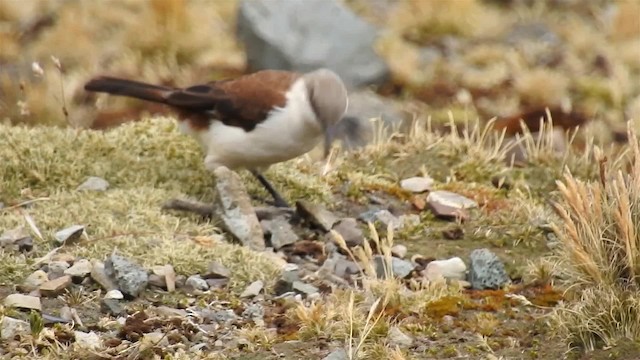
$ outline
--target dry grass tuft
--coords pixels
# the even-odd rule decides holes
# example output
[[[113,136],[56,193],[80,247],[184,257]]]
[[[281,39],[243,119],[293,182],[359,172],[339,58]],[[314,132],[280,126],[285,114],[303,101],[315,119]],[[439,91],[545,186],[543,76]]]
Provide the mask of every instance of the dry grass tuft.
[[[627,170],[608,171],[605,157],[598,154],[596,158],[600,165],[600,181],[587,182],[576,179],[571,173],[567,173],[563,182],[557,181],[562,198],[556,208],[562,221],[561,225],[552,225],[561,243],[559,256],[565,260],[562,273],[572,285],[581,301],[558,308],[557,317],[560,327],[570,344],[591,349],[601,345],[610,346],[624,338],[636,341],[640,338],[640,331],[637,299],[640,294],[640,235],[638,231],[640,223],[640,150],[635,132],[629,123],[631,167]]]

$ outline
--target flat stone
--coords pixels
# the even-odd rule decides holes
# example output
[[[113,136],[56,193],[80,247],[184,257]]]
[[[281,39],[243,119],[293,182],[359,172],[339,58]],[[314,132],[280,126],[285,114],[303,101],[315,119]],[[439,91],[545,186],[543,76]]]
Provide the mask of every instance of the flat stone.
[[[391,270],[393,275],[400,278],[405,278],[415,269],[415,265],[408,261],[394,257],[391,257]],[[385,263],[383,255],[375,255],[373,259],[377,275],[380,279],[385,277]]]
[[[429,177],[412,177],[401,180],[400,185],[402,189],[415,193],[420,193],[430,191],[435,181]]]
[[[148,283],[148,275],[145,269],[139,265],[124,257],[117,254],[111,254],[105,263],[105,273],[118,285],[118,289],[126,296],[137,297],[146,287]]]
[[[64,261],[52,261],[48,263],[48,276],[49,280],[52,280],[60,277],[65,275],[64,272],[66,270],[70,267],[69,263],[68,263]]]
[[[364,234],[358,221],[354,218],[343,218],[333,225],[333,230],[340,234],[345,241],[348,247],[353,247],[358,246],[362,244],[365,240]],[[333,238],[333,234],[331,237]]]
[[[505,270],[504,265],[500,259],[494,253],[487,249],[476,249],[471,252],[470,257],[470,262],[469,273],[467,279],[471,284],[472,288],[477,290],[490,289],[498,289],[508,284],[510,280]]]
[[[332,226],[340,220],[337,216],[320,205],[309,202],[304,200],[299,200],[301,201],[296,202],[296,207],[297,211],[301,216],[312,224],[320,228],[322,231],[327,232],[334,227]]]
[[[100,285],[103,289],[107,291],[112,290],[118,288],[115,282],[108,276],[106,272],[104,263],[96,260],[92,262],[91,278]]]
[[[44,283],[40,286],[40,294],[43,296],[51,297],[59,295],[65,289],[72,284],[72,278],[68,275],[64,275],[64,276],[48,281]]]
[[[230,278],[231,274],[230,270],[219,262],[217,261],[213,261],[208,264],[207,270],[202,276],[203,279],[211,279]]]
[[[348,360],[349,358],[348,354],[347,353],[344,349],[340,348],[333,351],[321,360]]]
[[[390,345],[402,347],[407,348],[412,346],[414,341],[412,337],[406,334],[396,326],[392,326],[389,330],[387,335],[389,340]]]
[[[276,251],[299,240],[299,236],[294,231],[291,225],[287,219],[283,217],[277,217],[270,220],[263,220],[260,222],[264,232],[269,237],[272,248],[273,247]]]
[[[67,244],[72,243],[76,241],[81,237],[84,232],[85,227],[81,225],[72,225],[55,233],[54,237],[59,244]]]
[[[16,294],[11,294],[7,296],[4,300],[4,305],[8,307],[12,307],[16,308],[38,310],[36,311],[41,311],[41,302],[39,297],[27,295],[20,294],[14,293]]]
[[[127,314],[119,299],[102,299],[100,303],[101,312],[109,315],[116,316],[123,316]]]
[[[17,336],[24,336],[30,334],[30,325],[28,322],[7,316],[2,316],[0,319],[0,338],[4,341],[8,341],[12,340]]]
[[[90,261],[86,259],[80,259],[74,263],[71,267],[64,271],[64,274],[71,276],[75,278],[83,278],[87,276],[91,273],[93,267]]]
[[[447,191],[439,191],[431,191],[427,197],[427,202],[429,207],[434,214],[440,218],[451,219],[457,218],[463,220],[467,220],[469,216],[467,209],[477,207],[477,203],[474,201],[463,196]]]
[[[34,290],[40,288],[38,287],[49,280],[48,275],[45,271],[41,270],[37,270],[31,274],[25,279],[20,288],[20,291],[26,292],[30,292]]]
[[[301,281],[293,281],[292,286],[292,290],[297,292],[308,296],[319,292],[318,288],[310,284],[305,283]]]
[[[261,280],[257,280],[249,285],[242,293],[239,297],[244,298],[254,297],[258,295],[262,290],[264,286],[264,284]]]
[[[22,239],[29,238],[30,234],[24,226],[20,226],[4,231],[0,237],[0,247],[6,247],[11,246],[15,244]]]
[[[216,194],[215,203],[219,206],[215,206],[214,211],[215,215],[222,221],[224,228],[245,246],[257,251],[261,251],[265,249],[264,234],[257,216],[251,203],[251,199],[237,173],[223,166],[214,169],[214,175],[216,179]]]
[[[244,0],[239,3],[237,19],[238,36],[246,51],[248,67],[253,71],[265,69],[291,70],[304,72],[322,67],[330,68],[341,76],[347,87],[359,88],[374,84],[381,84],[389,78],[391,72],[385,62],[374,50],[378,32],[377,28],[362,19],[341,2],[336,0],[311,0],[299,1],[281,0],[259,1]]]
[[[90,191],[106,191],[110,184],[104,179],[99,177],[91,176],[84,182],[75,189],[81,191],[83,190]]]

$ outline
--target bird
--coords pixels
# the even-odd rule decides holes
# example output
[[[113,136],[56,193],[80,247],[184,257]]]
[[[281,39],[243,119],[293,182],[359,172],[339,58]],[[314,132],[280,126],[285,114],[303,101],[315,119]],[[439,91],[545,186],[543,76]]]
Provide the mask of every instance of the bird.
[[[273,164],[284,162],[305,154],[324,141],[324,155],[328,154],[331,143],[330,129],[342,119],[348,109],[348,94],[344,82],[336,72],[327,68],[319,68],[306,72],[268,69],[229,78],[204,82],[186,87],[176,87],[151,84],[135,80],[103,75],[96,76],[85,83],[84,88],[87,92],[106,93],[117,96],[123,96],[166,105],[176,116],[179,130],[186,135],[194,137],[204,151],[204,167],[211,172],[221,166],[234,170],[245,169],[251,172],[273,198],[275,206],[289,208],[289,205],[263,174]]]

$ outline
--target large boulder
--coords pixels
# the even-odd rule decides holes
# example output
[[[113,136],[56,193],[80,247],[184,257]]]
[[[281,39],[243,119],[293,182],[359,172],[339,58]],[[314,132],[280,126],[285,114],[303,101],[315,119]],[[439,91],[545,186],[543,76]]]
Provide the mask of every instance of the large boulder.
[[[355,88],[384,82],[389,76],[389,69],[386,64],[375,52],[373,46],[377,33],[377,29],[357,16],[344,5],[336,0],[275,0],[263,1],[241,0],[237,22],[239,39],[244,43],[249,68],[253,71],[268,69],[290,70],[304,72],[321,67],[330,68],[340,75],[348,88]]]

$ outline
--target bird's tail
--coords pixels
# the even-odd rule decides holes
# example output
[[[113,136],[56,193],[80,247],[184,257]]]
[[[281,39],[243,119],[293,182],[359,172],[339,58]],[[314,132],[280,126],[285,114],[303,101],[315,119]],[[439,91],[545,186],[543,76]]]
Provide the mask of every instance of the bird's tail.
[[[110,94],[123,96],[161,103],[167,103],[167,98],[175,89],[169,87],[150,84],[141,82],[118,78],[105,76],[101,76],[90,80],[90,81],[85,84],[84,89],[88,91],[109,93]]]

